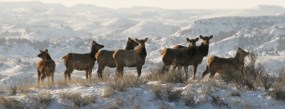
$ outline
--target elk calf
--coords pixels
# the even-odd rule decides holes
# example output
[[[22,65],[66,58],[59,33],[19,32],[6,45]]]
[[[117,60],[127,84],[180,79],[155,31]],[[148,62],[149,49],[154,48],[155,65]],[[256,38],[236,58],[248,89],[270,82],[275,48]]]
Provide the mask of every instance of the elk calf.
[[[101,50],[97,53],[96,52],[96,56],[95,56],[97,60],[98,64],[98,68],[97,73],[99,78],[102,78],[103,77],[102,74],[105,67],[106,66],[113,68],[116,67],[116,64],[112,56],[115,51]],[[126,45],[125,50],[133,50],[138,44],[137,42],[130,38],[129,37]]]
[[[205,78],[203,77],[211,71],[210,78],[214,77],[215,73],[218,73],[222,75],[236,75],[230,73],[237,73],[242,74],[242,72],[244,65],[244,59],[249,53],[238,47],[236,55],[234,58],[223,58],[215,56],[212,56],[208,57],[207,63],[207,67],[205,71],[203,72],[202,77],[203,78]]]
[[[39,83],[45,79],[45,77],[48,77],[48,82],[50,82],[50,77],[52,81],[53,84],[54,80],[55,65],[56,67],[55,63],[50,56],[47,49],[45,51],[39,50],[40,52],[40,54],[36,55],[43,60],[41,60],[41,61],[37,63],[38,80],[38,84]]]
[[[117,50],[114,52],[113,57],[115,61],[116,65],[116,68],[117,76],[123,76],[123,68],[126,67],[136,67],[137,69],[138,77],[140,77],[141,73],[142,66],[144,65],[147,54],[145,47],[145,42],[149,39],[147,38],[146,38],[142,40],[134,39],[140,44],[134,49],[136,50],[122,50],[124,49]]]
[[[86,74],[86,79],[90,78],[91,80],[92,74],[92,70],[94,66],[96,60],[95,55],[98,51],[100,49],[104,47],[104,46],[99,44],[94,41],[93,40],[91,48],[91,52],[89,53],[81,54],[73,53],[69,53],[63,57],[61,58],[64,59],[64,63],[66,67],[66,69],[64,73],[65,81],[68,77],[69,81],[71,78],[71,73],[72,73],[74,69],[80,71],[85,70]]]

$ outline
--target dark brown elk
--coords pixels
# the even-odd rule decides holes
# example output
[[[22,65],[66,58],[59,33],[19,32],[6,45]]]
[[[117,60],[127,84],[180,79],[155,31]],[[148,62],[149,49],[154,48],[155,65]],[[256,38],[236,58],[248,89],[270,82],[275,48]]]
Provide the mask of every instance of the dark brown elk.
[[[208,55],[209,44],[209,40],[213,38],[213,35],[209,36],[210,37],[200,35],[201,40],[202,38],[202,42],[199,46],[195,47],[194,46],[190,47],[190,46],[186,49],[171,49],[167,48],[163,50],[161,54],[162,56],[162,60],[164,64],[163,69],[162,67],[162,72],[168,71],[170,66],[170,65],[183,66],[186,68],[184,69],[188,69],[188,66],[191,65],[194,67],[194,74],[193,78],[195,79],[195,75],[197,70],[198,65],[202,62],[203,58],[204,57]],[[187,77],[187,70],[185,70],[186,79]]]
[[[207,67],[205,71],[204,72],[203,71],[202,78],[205,78],[203,77],[211,71],[210,78],[214,77],[215,74],[218,73],[221,75],[227,75],[231,73],[237,73],[242,74],[243,69],[244,65],[244,59],[249,53],[238,47],[236,55],[234,58],[223,58],[215,56],[209,56],[207,62]]]
[[[91,80],[92,74],[92,70],[94,66],[96,60],[95,55],[100,49],[104,47],[104,46],[99,44],[94,41],[93,40],[91,48],[91,52],[89,53],[81,54],[73,53],[69,53],[63,57],[61,58],[64,59],[64,63],[66,67],[66,69],[64,73],[65,81],[68,77],[69,81],[71,78],[71,73],[72,73],[74,69],[80,71],[85,70],[86,74],[86,79],[90,78]]]
[[[183,49],[187,48],[187,47],[180,45],[175,45],[170,48],[175,49]],[[196,47],[196,42],[199,40],[192,40],[194,41],[190,41],[190,44],[192,44],[188,46],[193,46],[190,48]],[[179,72],[180,71],[182,66],[174,65],[173,66],[173,70],[174,70],[178,67]],[[189,71],[188,70],[188,68],[186,67],[184,67],[185,72]],[[187,68],[187,69],[186,70],[186,68]]]
[[[139,76],[140,78],[142,66],[144,65],[146,56],[147,56],[147,52],[145,46],[145,42],[149,39],[147,38],[141,40],[137,39],[134,40],[140,44],[133,50],[122,50],[124,49],[117,50],[114,52],[113,57],[115,61],[116,65],[116,70],[117,76],[123,76],[123,68],[126,67],[136,67],[137,69],[138,78]]]
[[[184,57],[184,59],[190,58],[188,57],[190,56],[194,56],[196,53],[196,43],[199,39],[200,38],[196,38],[192,39],[186,38],[187,42],[189,42],[189,46],[185,48],[183,48],[185,47],[180,45],[178,46],[173,46],[177,48],[164,48],[161,53],[162,57],[162,62],[163,60],[164,65],[162,69],[162,72],[168,71],[170,66],[173,65],[175,70],[176,65],[177,66],[179,66],[179,65],[174,63],[174,62],[182,60],[183,59],[179,59]],[[187,76],[187,71],[185,70],[186,78]]]
[[[45,79],[45,77],[48,77],[48,82],[49,82],[51,78],[53,84],[54,80],[55,65],[56,67],[55,63],[50,56],[47,49],[45,51],[39,50],[40,52],[41,53],[37,55],[38,57],[42,59],[39,63],[37,63],[38,80],[38,84],[39,83]]]
[[[104,50],[100,50],[97,54],[96,52],[95,58],[96,57],[98,64],[98,68],[97,73],[99,78],[102,78],[103,77],[102,74],[104,70],[105,66],[111,67],[112,68],[116,67],[116,64],[113,58],[113,56],[112,56],[115,51]],[[130,38],[129,37],[126,45],[125,50],[133,50],[137,45],[138,47],[138,43],[132,39]]]

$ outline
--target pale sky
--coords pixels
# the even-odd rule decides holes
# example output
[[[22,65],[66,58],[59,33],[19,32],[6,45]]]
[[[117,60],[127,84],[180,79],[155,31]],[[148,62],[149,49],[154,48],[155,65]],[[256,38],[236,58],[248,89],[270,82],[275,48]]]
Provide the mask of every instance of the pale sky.
[[[276,5],[280,6],[285,7],[285,0],[0,0],[1,1],[40,1],[46,3],[58,3],[62,4],[66,6],[72,6],[79,3],[80,4],[92,4],[98,6],[113,8],[128,8],[136,6],[140,6],[155,7],[167,9],[245,9],[252,8],[258,5]]]

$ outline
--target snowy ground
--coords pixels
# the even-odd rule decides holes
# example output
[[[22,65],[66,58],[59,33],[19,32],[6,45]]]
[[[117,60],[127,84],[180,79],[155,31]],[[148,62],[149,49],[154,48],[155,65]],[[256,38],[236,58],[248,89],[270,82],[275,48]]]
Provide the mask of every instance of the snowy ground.
[[[185,101],[192,97],[194,102],[189,106],[197,108],[281,108],[285,106],[285,102],[275,100],[261,87],[255,91],[243,90],[232,84],[226,84],[218,80],[213,80],[209,82],[207,78],[200,80],[201,73],[205,68],[205,57],[202,64],[198,68],[198,80],[194,81],[190,79],[188,83],[171,83],[171,91],[181,90],[181,99],[174,101],[168,100],[165,94],[160,100],[155,94],[152,87],[160,87],[164,90],[167,90],[168,84],[157,81],[148,81],[138,86],[129,88],[124,91],[116,91],[106,98],[106,94],[109,89],[106,81],[101,82],[87,83],[84,85],[75,83],[66,85],[59,85],[48,87],[35,87],[37,77],[35,64],[40,60],[37,56],[39,49],[48,49],[57,66],[56,68],[55,81],[62,81],[65,68],[61,57],[70,52],[83,53],[89,52],[91,41],[94,40],[101,44],[105,45],[105,50],[115,50],[119,48],[124,48],[128,37],[135,38],[150,38],[146,43],[147,54],[146,63],[143,67],[143,78],[150,72],[161,68],[162,64],[160,55],[160,51],[164,48],[172,45],[179,44],[187,45],[186,41],[186,37],[192,38],[201,35],[214,35],[214,39],[210,41],[210,47],[209,54],[224,57],[230,57],[234,55],[238,46],[259,55],[257,63],[265,66],[266,72],[278,77],[280,69],[285,67],[285,20],[285,9],[279,7],[269,6],[260,6],[256,8],[245,10],[167,10],[154,8],[136,7],[129,9],[113,9],[91,6],[78,5],[71,7],[66,7],[56,4],[44,4],[37,2],[21,3],[0,3],[1,10],[0,11],[0,86],[3,91],[0,95],[6,98],[13,98],[17,100],[28,108],[36,107],[38,95],[45,94],[52,99],[47,108],[67,108],[73,106],[72,101],[64,100],[63,93],[73,93],[85,98],[91,97],[87,105],[79,106],[82,108],[109,108],[113,107],[128,108],[151,108],[155,109],[163,107],[168,108],[190,108]],[[13,87],[27,87],[26,91],[13,95],[7,93]],[[72,78],[78,78],[85,79],[85,72],[75,71],[72,74]],[[136,74],[135,68],[125,68],[126,74]],[[216,104],[211,96],[220,97],[222,102]],[[110,75],[114,75],[115,69],[109,68],[105,68]],[[93,77],[97,76],[97,62],[93,70]],[[241,94],[239,96],[231,96],[233,92]],[[219,13],[226,13],[222,15]]]

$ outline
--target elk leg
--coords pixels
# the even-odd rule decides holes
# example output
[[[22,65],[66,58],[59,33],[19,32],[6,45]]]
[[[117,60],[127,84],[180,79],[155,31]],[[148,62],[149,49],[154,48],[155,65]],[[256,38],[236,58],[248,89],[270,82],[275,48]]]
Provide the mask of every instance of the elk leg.
[[[52,84],[54,84],[54,74],[53,72],[51,76]]]
[[[197,69],[197,65],[193,65],[194,69],[194,74],[193,78],[195,81],[195,77]]]
[[[118,78],[119,77],[123,77],[123,68],[125,67],[117,66],[116,70]]]
[[[41,82],[44,83],[44,80],[46,76],[46,72],[43,70],[41,74]]]
[[[180,67],[179,68],[175,63],[172,68],[172,70],[174,70],[178,67],[178,71]]]
[[[40,73],[39,69],[37,69],[38,75],[38,83],[39,85],[41,78],[40,80],[41,75],[41,71]]]
[[[169,69],[170,65],[164,65],[162,68],[162,72],[164,75],[164,73],[169,71]]]
[[[182,72],[180,71],[182,71],[182,66],[178,66],[178,71]]]
[[[210,70],[211,74],[210,72],[210,77],[208,78],[213,78],[216,72],[215,70],[211,71],[213,70]]]
[[[203,79],[205,75],[209,73],[209,66],[207,66],[205,71],[203,72],[202,77]]]
[[[50,79],[52,79],[48,76],[47,75],[48,85],[50,85]]]
[[[139,78],[141,74],[142,66],[138,66],[137,68],[138,78]]]
[[[188,78],[188,66],[184,66],[185,75],[186,81]]]
[[[88,70],[85,70],[86,74],[86,79],[88,79],[89,74]]]
[[[68,79],[71,80],[71,73],[73,72],[69,72],[68,75]]]
[[[105,66],[103,66],[99,65],[99,67],[97,71],[97,74],[100,79],[104,78],[103,77],[102,73],[103,73]]]
[[[67,68],[64,74],[65,78],[65,82],[66,81],[68,77],[69,80],[71,80],[71,74],[73,71],[73,69],[71,69]]]
[[[91,80],[92,78],[92,69],[88,70],[89,79]]]
[[[68,76],[69,73],[67,69],[66,69],[64,73],[65,81],[67,80]]]

